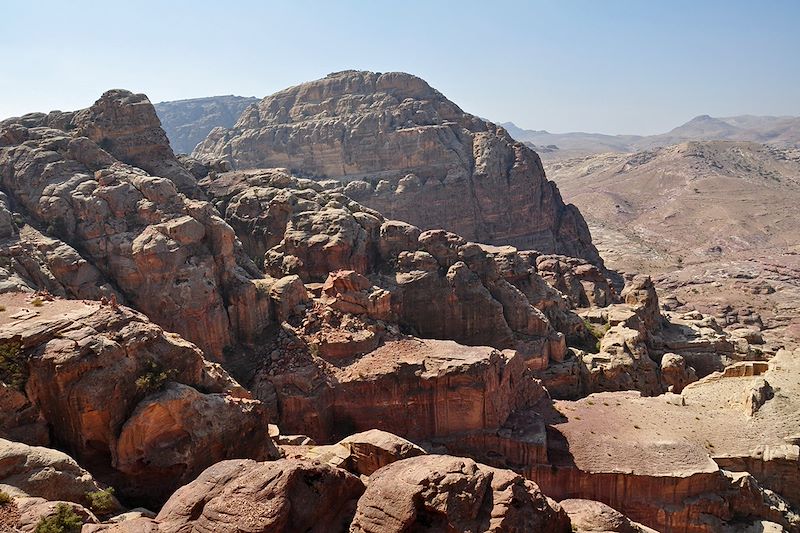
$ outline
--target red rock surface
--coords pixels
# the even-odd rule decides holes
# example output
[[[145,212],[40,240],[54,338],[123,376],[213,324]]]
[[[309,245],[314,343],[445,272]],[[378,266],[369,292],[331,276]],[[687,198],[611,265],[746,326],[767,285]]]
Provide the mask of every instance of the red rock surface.
[[[354,533],[396,533],[422,530],[437,531],[451,531],[570,532],[569,519],[556,503],[546,498],[534,483],[511,471],[492,468],[465,458],[430,455],[403,460],[388,465],[371,476],[366,492],[361,498],[350,530]]]
[[[293,460],[282,460],[260,463],[250,460],[232,460],[219,463],[203,472],[196,480],[178,490],[167,502],[157,516],[159,533],[178,533],[186,531],[232,532],[236,531],[333,533],[346,531],[354,510],[356,501],[364,491],[364,486],[358,478],[342,470],[325,465]]]
[[[249,396],[225,371],[205,360],[197,347],[176,335],[165,332],[142,315],[124,307],[96,302],[59,300],[33,302],[29,295],[19,293],[0,295],[0,302],[5,310],[0,316],[0,343],[20,342],[26,375],[24,393],[32,408],[40,413],[55,441],[67,448],[82,463],[98,469],[109,479],[119,479],[119,489],[156,501],[212,463],[225,458],[243,455],[264,458],[276,452],[263,424],[267,413],[261,402],[241,398]],[[151,388],[142,388],[136,381],[149,376]]]

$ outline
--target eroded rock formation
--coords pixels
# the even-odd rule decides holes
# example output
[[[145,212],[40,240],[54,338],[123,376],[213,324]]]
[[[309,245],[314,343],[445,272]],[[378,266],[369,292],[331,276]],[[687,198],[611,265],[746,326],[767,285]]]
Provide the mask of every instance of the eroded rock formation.
[[[254,338],[269,322],[269,301],[258,288],[257,270],[240,252],[236,235],[208,203],[179,194],[195,181],[173,156],[147,97],[123,91],[108,91],[89,109],[73,113],[29,116],[4,122],[0,134],[0,181],[10,200],[63,245],[39,237],[23,238],[19,246],[38,250],[46,267],[37,268],[35,262],[12,251],[8,254],[15,258],[12,270],[40,279],[50,273],[73,296],[96,296],[113,290],[81,289],[93,280],[96,286],[108,281],[131,303],[159,324],[197,343],[213,359],[221,360],[224,347]],[[66,255],[73,267],[58,269]],[[84,262],[92,264],[78,271]]]
[[[264,426],[268,412],[218,366],[205,360],[198,347],[158,327],[142,315],[120,305],[86,301],[36,300],[24,293],[0,295],[4,311],[0,319],[0,340],[6,362],[12,354],[19,375],[13,387],[6,386],[2,395],[19,395],[29,410],[36,412],[56,443],[68,449],[83,464],[91,465],[108,480],[115,481],[127,494],[156,502],[217,460],[236,456],[264,458],[277,454]],[[2,428],[4,435],[22,435],[10,423]],[[8,384],[9,376],[6,371],[1,379]]]
[[[422,80],[410,74],[346,71],[278,92],[246,110],[232,129],[215,128],[194,152],[197,157],[225,157],[237,168],[286,167],[317,178],[340,178],[346,195],[394,219],[404,220],[425,229],[444,228],[473,241],[504,244],[586,258],[596,264],[602,264],[581,214],[572,206],[563,203],[557,187],[545,178],[539,156],[526,146],[513,140],[504,129],[468,114]]]

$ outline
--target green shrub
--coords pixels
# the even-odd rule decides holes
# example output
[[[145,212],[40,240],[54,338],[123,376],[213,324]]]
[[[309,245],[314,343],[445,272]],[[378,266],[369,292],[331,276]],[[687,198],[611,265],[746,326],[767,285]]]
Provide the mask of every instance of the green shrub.
[[[8,386],[18,390],[23,390],[28,376],[27,361],[25,355],[23,354],[21,342],[13,340],[11,340],[0,343],[0,380]]]
[[[10,503],[12,500],[11,496],[7,493],[1,490],[0,491],[0,507]]]
[[[43,300],[41,298],[37,297],[31,301],[31,305],[35,307],[42,307],[44,304]]]
[[[108,487],[108,488],[86,493],[86,498],[89,507],[94,513],[102,515],[107,514],[114,510],[115,506],[114,496],[114,487]]]
[[[35,533],[80,533],[82,526],[82,520],[75,512],[72,507],[64,503],[59,503],[56,507],[56,514],[48,517],[43,517],[36,526]]]
[[[611,326],[609,322],[607,322],[601,325],[597,325],[591,322],[586,319],[582,319],[586,328],[596,339],[600,339],[607,333]]]
[[[159,391],[170,381],[174,379],[177,374],[176,369],[170,369],[166,370],[157,362],[151,359],[147,361],[146,365],[145,373],[136,380],[135,384],[139,392],[147,394]]]

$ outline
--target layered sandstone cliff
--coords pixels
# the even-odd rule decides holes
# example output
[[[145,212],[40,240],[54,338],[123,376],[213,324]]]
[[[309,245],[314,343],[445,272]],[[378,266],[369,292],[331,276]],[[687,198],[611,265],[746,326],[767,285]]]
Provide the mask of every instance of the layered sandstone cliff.
[[[495,125],[468,114],[421,79],[408,74],[344,71],[276,93],[246,110],[232,129],[215,128],[195,150],[195,156],[227,159],[237,168],[285,167],[317,179],[334,178],[343,181],[345,194],[391,218],[403,220],[425,229],[444,228],[473,241],[504,244],[586,258],[598,265],[602,263],[581,214],[572,205],[565,205],[556,186],[545,178],[539,156]]]
[[[74,113],[32,115],[3,122],[0,132],[0,182],[10,204],[27,215],[19,235],[18,250],[9,249],[11,272],[30,278],[39,290],[55,286],[57,291],[80,297],[118,294],[157,323],[194,341],[213,359],[221,360],[224,347],[250,339],[269,322],[269,301],[258,288],[257,269],[242,255],[235,233],[207,202],[189,198],[182,193],[201,195],[192,176],[174,157],[151,105],[145,96],[117,90],[105,93],[91,108]],[[43,255],[41,269],[25,251],[32,249]],[[12,238],[18,237],[12,220],[6,233]],[[29,225],[45,234],[41,239]]]

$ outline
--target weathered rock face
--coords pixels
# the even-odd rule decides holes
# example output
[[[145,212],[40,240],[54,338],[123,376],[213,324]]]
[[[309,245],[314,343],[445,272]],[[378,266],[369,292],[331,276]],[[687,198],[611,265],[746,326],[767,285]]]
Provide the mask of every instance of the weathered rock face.
[[[424,229],[445,228],[473,241],[505,244],[585,258],[596,264],[602,264],[581,214],[572,206],[564,204],[556,186],[545,178],[538,154],[511,138],[505,130],[466,113],[420,79],[408,74],[347,71],[278,92],[246,110],[232,129],[216,128],[194,152],[197,157],[226,157],[236,168],[285,167],[318,177],[336,178],[348,183],[344,190],[345,194],[391,218],[407,221]]]
[[[553,502],[545,497],[534,483],[508,470],[500,470],[476,463],[470,459],[445,456],[421,456],[392,463],[372,475],[367,489],[359,501],[351,529],[355,533],[395,533],[425,530],[432,531],[469,531],[480,532],[497,531],[522,532],[531,531],[570,532],[570,523],[566,514]]]
[[[556,255],[541,255],[536,258],[536,269],[545,281],[568,297],[573,307],[604,307],[616,302],[617,298],[614,288],[602,272],[594,265],[581,259]]]
[[[6,120],[0,131],[0,181],[10,200],[22,208],[53,237],[65,242],[69,247],[38,238],[24,239],[23,250],[32,248],[43,256],[47,268],[25,267],[25,259],[16,259],[14,271],[28,274],[34,284],[51,273],[68,295],[96,297],[111,290],[91,289],[109,280],[134,305],[157,323],[199,344],[211,358],[221,359],[223,347],[254,338],[269,323],[269,298],[258,287],[256,267],[241,253],[234,232],[207,202],[188,199],[177,191],[189,173],[175,160],[147,98],[122,91],[109,91],[89,109],[70,114]],[[156,177],[120,161],[125,161],[169,177]]]
[[[134,94],[124,90],[112,90],[107,92],[91,107],[76,113],[71,125],[76,128],[76,135],[87,137],[107,152],[122,162],[138,167],[153,175],[167,178],[174,182],[179,191],[190,196],[198,193],[194,178],[175,157],[168,140],[153,106],[144,94]]]
[[[23,498],[16,499],[14,503],[18,508],[19,516],[14,526],[16,529],[9,530],[15,533],[18,531],[22,533],[34,533],[41,520],[58,514],[60,506],[65,506],[71,510],[78,518],[82,525],[99,523],[97,517],[90,511],[81,505],[73,502],[48,501],[37,497]]]
[[[242,531],[265,532],[346,532],[351,519],[356,501],[364,491],[363,483],[356,477],[343,470],[320,464],[293,460],[282,460],[260,463],[250,460],[232,460],[219,463],[203,472],[196,480],[178,490],[166,503],[156,518],[159,533],[177,533],[185,531],[204,531],[225,532]]]
[[[570,517],[573,531],[581,533],[589,533],[593,532],[602,533],[651,533],[655,531],[631,521],[626,517],[612,508],[600,502],[590,500],[574,499],[562,500],[559,504]]]
[[[324,190],[319,183],[290,176],[285,171],[272,169],[214,174],[199,182],[230,225],[246,236],[243,248],[274,278],[297,274],[305,282],[329,282],[332,286],[323,288],[323,302],[340,311],[367,315],[375,319],[394,322],[417,336],[452,340],[469,345],[489,345],[500,349],[513,348],[526,356],[532,366],[546,366],[549,359],[564,355],[564,337],[552,328],[554,323],[574,339],[587,334],[579,318],[570,311],[569,303],[539,277],[533,265],[513,248],[498,250],[466,241],[460,236],[440,230],[423,231],[403,222],[389,220],[340,194]],[[330,273],[341,270],[354,272],[335,276],[363,276],[356,284],[328,277]]]
[[[685,360],[682,356],[671,353],[667,353],[662,356],[661,365],[660,369],[662,382],[669,392],[680,393],[686,385],[697,380],[696,372],[691,366],[687,367]]]
[[[60,500],[81,503],[85,502],[86,493],[101,490],[100,486],[87,471],[80,467],[71,457],[57,450],[0,439],[0,489],[16,497],[25,496],[38,497],[50,500]]]
[[[199,349],[176,335],[167,333],[138,313],[114,304],[62,300],[40,301],[33,305],[26,294],[0,296],[5,312],[0,319],[0,344],[18,347],[15,356],[21,366],[22,383],[17,385],[28,403],[46,423],[55,441],[69,450],[83,464],[91,465],[126,494],[157,502],[208,465],[222,459],[240,456],[263,458],[277,454],[264,425],[268,417],[263,405],[255,400],[218,366],[204,360]]]
[[[344,433],[378,428],[412,439],[445,437],[466,432],[499,428],[514,410],[546,394],[527,373],[522,356],[485,347],[464,347],[453,342],[405,338],[388,342],[364,355],[343,360],[300,352],[297,357],[276,359],[263,368],[253,385],[256,396],[268,400],[271,395],[276,396],[280,427],[290,433],[305,433],[319,442],[331,442]]]
[[[796,508],[800,509],[800,487],[796,482],[800,473],[800,447],[796,444],[783,444],[785,445],[770,446],[760,445],[746,453],[736,454],[716,455],[712,458],[720,467],[731,471],[752,473],[763,486],[779,493],[789,501]]]

